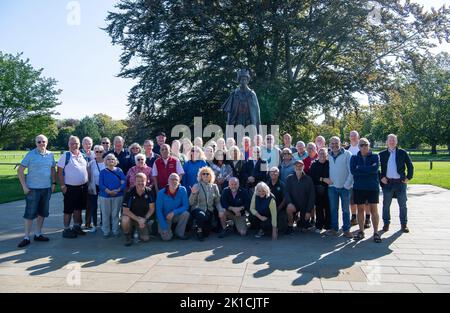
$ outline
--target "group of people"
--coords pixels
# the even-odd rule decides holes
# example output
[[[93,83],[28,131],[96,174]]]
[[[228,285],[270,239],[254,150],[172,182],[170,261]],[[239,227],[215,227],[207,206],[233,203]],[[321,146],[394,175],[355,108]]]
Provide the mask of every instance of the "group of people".
[[[96,231],[100,225],[104,238],[124,234],[126,246],[133,244],[135,232],[141,241],[148,241],[152,235],[159,234],[162,240],[170,240],[175,237],[186,240],[192,232],[200,242],[214,231],[222,238],[235,230],[239,235],[245,236],[251,228],[257,238],[269,235],[275,241],[279,234],[294,234],[296,228],[303,232],[312,231],[329,236],[338,236],[342,233],[346,238],[363,239],[367,228],[373,227],[373,241],[381,242],[378,208],[380,184],[383,192],[383,232],[389,231],[391,202],[395,196],[399,202],[401,227],[404,232],[409,232],[407,224],[407,183],[413,176],[413,165],[407,152],[397,146],[397,135],[391,134],[386,138],[387,149],[378,154],[372,152],[369,140],[360,137],[357,131],[351,131],[349,145],[344,148],[338,136],[330,138],[328,147],[323,135],[307,144],[299,140],[294,148],[290,134],[283,134],[282,145],[276,146],[274,135],[244,137],[239,147],[233,138],[212,140],[204,144],[202,138],[175,140],[168,146],[164,132],[158,133],[155,143],[147,139],[143,144],[133,143],[126,149],[123,137],[115,136],[112,147],[109,138],[102,138],[100,144],[94,145],[91,138],[70,137],[68,143],[69,150],[61,155],[57,163],[52,152],[47,150],[48,139],[43,135],[36,136],[36,148],[27,153],[18,169],[19,179],[26,197],[25,219],[25,235],[18,247],[29,245],[32,222],[36,219],[35,241],[49,241],[42,233],[43,220],[49,215],[49,200],[58,182],[64,197],[64,238],[76,238]],[[349,229],[357,224],[360,228],[355,235]],[[343,226],[339,227],[339,207],[341,207]],[[85,211],[84,230],[82,211]]]

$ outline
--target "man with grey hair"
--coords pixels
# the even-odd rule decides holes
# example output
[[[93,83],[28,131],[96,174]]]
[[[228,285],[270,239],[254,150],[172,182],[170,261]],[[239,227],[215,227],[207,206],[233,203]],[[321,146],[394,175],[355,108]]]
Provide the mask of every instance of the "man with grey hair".
[[[333,236],[337,236],[339,229],[339,220],[338,216],[339,208],[339,199],[341,200],[341,204],[343,221],[343,230],[345,238],[354,238],[350,230],[350,190],[353,185],[353,177],[350,171],[350,161],[352,156],[350,152],[341,147],[341,142],[339,137],[335,136],[330,139],[331,152],[329,155],[329,176],[331,183],[328,188],[328,194],[330,203],[331,223],[331,229],[326,232],[326,235]]]
[[[353,156],[356,156],[360,150],[359,145],[360,136],[357,130],[352,130],[349,136],[350,140],[350,144],[346,148],[347,150],[351,152]],[[354,202],[354,198],[353,189],[352,187],[351,193],[350,206],[352,215],[351,218],[351,226],[353,226],[358,225],[357,216],[356,211],[357,213],[357,206]],[[365,214],[365,219],[364,228],[369,228],[371,227],[370,216],[370,210],[369,206],[366,205]]]
[[[161,155],[154,163],[152,170],[152,175],[155,189],[157,193],[161,189],[167,185],[169,176],[173,173],[177,173],[181,177],[185,173],[183,168],[179,160],[175,158],[170,155],[170,146],[167,144],[163,144],[160,149]]]
[[[152,140],[148,139],[144,141],[144,149],[146,157],[146,165],[152,168],[154,163],[159,156],[159,154],[156,154],[153,150],[154,144]]]
[[[245,236],[247,229],[246,220],[246,216],[245,212],[249,210],[250,201],[249,197],[248,192],[239,186],[239,179],[235,177],[231,177],[229,180],[229,185],[222,191],[221,200],[221,205],[224,210],[223,212],[219,212],[219,217],[221,221],[222,225],[222,230],[220,234],[219,233],[219,238],[223,238],[229,233],[229,229],[226,226],[226,220],[233,220],[235,226],[237,230],[241,236]]]
[[[121,136],[117,136],[115,137],[114,138],[113,145],[114,145],[113,149],[109,150],[104,153],[104,157],[111,153],[117,158],[119,163],[118,163],[117,167],[119,167],[123,172],[126,175],[130,167],[131,162],[130,161],[130,153],[128,149],[124,148],[125,141],[124,140]]]
[[[69,146],[69,151],[63,154],[60,158],[57,164],[58,170],[58,177],[64,198],[64,230],[62,236],[65,238],[75,238],[79,235],[85,235],[85,232],[81,229],[82,215],[82,210],[86,209],[87,205],[88,191],[88,164],[82,153],[80,151],[80,141],[78,137],[74,136],[70,136],[68,144]],[[72,215],[74,220],[74,224],[72,228],[70,226]]]
[[[41,134],[35,138],[36,148],[28,152],[20,164],[18,171],[18,176],[24,192],[26,196],[26,201],[25,212],[23,217],[25,222],[25,235],[23,239],[17,247],[22,248],[30,244],[30,233],[33,220],[36,219],[36,229],[34,237],[34,241],[46,242],[50,239],[42,235],[42,227],[45,218],[49,216],[49,202],[51,195],[55,190],[56,183],[55,162],[53,153],[46,149],[48,142],[47,136]],[[24,169],[28,169],[28,174],[25,179]]]
[[[390,223],[390,206],[394,195],[396,195],[400,210],[400,216],[401,228],[403,232],[408,233],[409,229],[407,225],[407,192],[407,184],[413,177],[414,168],[411,159],[406,151],[397,147],[398,141],[396,134],[389,134],[387,138],[387,149],[380,152],[381,174],[380,174],[383,193],[383,218],[384,224],[383,231],[388,231]]]

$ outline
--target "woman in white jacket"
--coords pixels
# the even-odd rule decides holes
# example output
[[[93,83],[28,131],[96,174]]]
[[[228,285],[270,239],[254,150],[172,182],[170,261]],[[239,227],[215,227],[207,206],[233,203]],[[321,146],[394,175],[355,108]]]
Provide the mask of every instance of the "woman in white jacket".
[[[104,159],[103,161],[104,148],[100,145],[95,145],[94,150],[95,158],[91,161],[89,163],[88,173],[89,177],[88,197],[90,212],[90,216],[86,216],[86,227],[91,229],[92,233],[96,231],[97,223],[98,202],[99,180],[100,171],[105,168]]]

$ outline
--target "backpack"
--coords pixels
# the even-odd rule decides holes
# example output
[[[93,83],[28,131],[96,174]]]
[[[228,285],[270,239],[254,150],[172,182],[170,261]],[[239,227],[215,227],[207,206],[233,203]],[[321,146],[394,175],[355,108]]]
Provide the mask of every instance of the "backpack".
[[[70,151],[66,151],[65,154],[65,163],[63,169],[63,176],[65,176],[65,168],[70,161],[71,157],[71,153]],[[88,156],[83,153],[82,154],[83,157],[87,163],[88,164],[89,164],[89,160]]]

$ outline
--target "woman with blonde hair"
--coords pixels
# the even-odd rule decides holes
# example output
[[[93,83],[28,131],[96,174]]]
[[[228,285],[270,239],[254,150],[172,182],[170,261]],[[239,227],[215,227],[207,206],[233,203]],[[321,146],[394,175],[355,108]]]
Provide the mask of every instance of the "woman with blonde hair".
[[[208,235],[212,227],[212,223],[214,216],[214,210],[216,210],[219,214],[224,211],[220,202],[220,195],[218,186],[215,183],[215,175],[213,171],[210,167],[206,166],[199,169],[197,179],[198,183],[192,187],[191,194],[189,198],[189,202],[191,209],[191,214],[196,225],[196,235],[198,240],[203,241],[204,237]]]
[[[255,192],[252,198],[250,206],[250,211],[251,213],[249,217],[252,227],[259,230],[255,237],[260,238],[265,235],[265,233],[271,230],[273,240],[276,240],[278,232],[277,227],[277,211],[276,202],[274,196],[271,194],[269,186],[265,182],[261,182],[256,185]]]

